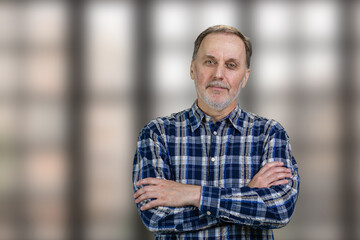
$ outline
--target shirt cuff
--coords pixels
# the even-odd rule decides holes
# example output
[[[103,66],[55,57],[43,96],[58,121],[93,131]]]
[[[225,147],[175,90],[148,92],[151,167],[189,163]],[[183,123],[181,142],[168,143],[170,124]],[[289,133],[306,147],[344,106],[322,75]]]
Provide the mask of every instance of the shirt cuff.
[[[200,203],[200,211],[210,216],[218,217],[219,213],[220,201],[221,192],[220,188],[216,187],[212,187],[204,186],[202,188]]]

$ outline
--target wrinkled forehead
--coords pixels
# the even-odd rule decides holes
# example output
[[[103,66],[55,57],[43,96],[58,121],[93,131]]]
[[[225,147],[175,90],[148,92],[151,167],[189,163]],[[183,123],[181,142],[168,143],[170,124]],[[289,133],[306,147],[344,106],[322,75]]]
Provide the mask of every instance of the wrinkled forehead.
[[[238,36],[234,34],[228,33],[211,33],[204,38],[200,45],[198,53],[197,52],[198,57],[210,56],[214,56],[215,58],[220,57],[225,58],[242,59],[246,58],[246,52],[245,45],[242,39]]]

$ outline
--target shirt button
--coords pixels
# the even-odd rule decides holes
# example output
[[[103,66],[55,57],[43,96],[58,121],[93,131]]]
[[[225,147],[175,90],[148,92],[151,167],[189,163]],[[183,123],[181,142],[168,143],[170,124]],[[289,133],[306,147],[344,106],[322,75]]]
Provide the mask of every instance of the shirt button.
[[[213,134],[216,135],[217,135],[217,131],[214,131]]]
[[[205,212],[208,214],[206,215],[211,215],[211,212],[209,211]]]
[[[216,160],[213,156],[211,159],[212,163],[213,162]]]

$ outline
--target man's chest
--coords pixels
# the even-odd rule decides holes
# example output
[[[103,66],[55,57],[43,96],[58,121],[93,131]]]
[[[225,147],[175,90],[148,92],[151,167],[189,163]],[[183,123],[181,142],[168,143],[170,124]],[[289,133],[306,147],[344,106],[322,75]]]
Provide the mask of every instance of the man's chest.
[[[248,184],[261,167],[264,144],[263,138],[259,136],[235,134],[229,134],[229,131],[224,130],[214,133],[209,131],[204,134],[175,136],[168,138],[168,151],[172,173],[174,180],[182,183],[222,187],[240,187]]]

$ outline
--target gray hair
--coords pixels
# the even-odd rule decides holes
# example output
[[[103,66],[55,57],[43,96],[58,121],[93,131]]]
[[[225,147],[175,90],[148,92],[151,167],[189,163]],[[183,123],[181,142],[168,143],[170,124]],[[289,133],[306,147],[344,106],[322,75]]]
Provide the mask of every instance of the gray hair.
[[[200,34],[196,39],[194,43],[194,48],[192,58],[193,62],[196,58],[196,56],[201,44],[201,43],[206,36],[211,33],[226,33],[233,34],[237,36],[243,41],[245,45],[246,55],[246,67],[250,69],[250,63],[252,52],[252,45],[250,39],[235,28],[230,26],[224,25],[216,25],[208,28],[202,32]]]

